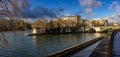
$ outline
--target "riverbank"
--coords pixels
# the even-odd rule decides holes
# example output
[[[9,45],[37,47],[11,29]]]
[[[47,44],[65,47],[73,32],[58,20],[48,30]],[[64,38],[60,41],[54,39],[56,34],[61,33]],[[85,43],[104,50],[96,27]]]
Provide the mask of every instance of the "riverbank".
[[[81,50],[90,45],[102,39],[103,37],[102,35],[101,37],[94,39],[91,40],[84,43],[75,45],[71,47],[65,49],[52,54],[51,54],[46,57],[67,57],[65,56],[70,57],[71,54],[76,53],[76,51]]]
[[[82,32],[67,32],[55,33],[26,33],[23,35],[27,36],[40,35],[49,35],[49,34],[53,35],[66,34],[73,34],[86,33],[109,33],[107,32],[87,32],[89,31],[84,32],[80,31]]]
[[[0,32],[4,32],[15,31],[33,31],[30,29],[26,29],[28,30],[0,30]]]

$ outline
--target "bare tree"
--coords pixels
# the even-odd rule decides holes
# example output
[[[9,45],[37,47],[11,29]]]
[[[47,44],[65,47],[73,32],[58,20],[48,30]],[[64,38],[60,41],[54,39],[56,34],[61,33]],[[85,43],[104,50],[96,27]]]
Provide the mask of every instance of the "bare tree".
[[[11,18],[16,17],[20,17],[20,15],[22,15],[24,9],[28,7],[29,5],[28,0],[0,0],[0,15],[5,15],[10,18],[13,17]]]

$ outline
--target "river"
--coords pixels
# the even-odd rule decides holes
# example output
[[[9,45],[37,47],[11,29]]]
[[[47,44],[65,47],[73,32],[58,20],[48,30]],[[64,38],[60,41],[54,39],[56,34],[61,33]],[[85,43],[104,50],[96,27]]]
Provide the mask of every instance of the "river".
[[[103,35],[105,34],[99,33],[87,33],[71,34],[63,34],[57,35],[59,34],[55,35],[46,35],[30,36],[24,36],[24,33],[26,33],[26,31],[19,31],[17,32],[4,32],[2,33],[1,31],[0,36],[0,57],[44,57],[50,54],[64,49],[72,46],[76,44],[79,44],[85,42],[89,40],[94,39]]]

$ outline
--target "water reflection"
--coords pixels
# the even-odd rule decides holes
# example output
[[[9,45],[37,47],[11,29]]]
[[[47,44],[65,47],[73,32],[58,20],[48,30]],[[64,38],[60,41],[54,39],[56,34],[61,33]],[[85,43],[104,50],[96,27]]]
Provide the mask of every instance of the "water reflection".
[[[3,33],[1,33],[0,36],[0,46],[6,48],[8,47],[8,42],[5,38]]]
[[[21,31],[17,32],[4,32],[3,37],[1,33],[0,44],[5,45],[3,46],[8,48],[0,48],[4,51],[0,52],[1,53],[3,54],[0,54],[0,57],[19,57],[17,56],[22,57],[43,57],[47,56],[47,55],[58,51],[67,48],[76,44],[82,43],[95,38],[100,36],[102,34],[88,33],[82,34],[84,33],[76,34],[69,34],[53,35],[46,35],[30,36],[24,36],[25,31],[24,33],[24,31]]]
[[[34,43],[38,40],[36,38],[38,37],[34,35],[32,39],[32,40]]]
[[[33,41],[34,42],[34,46],[37,53],[36,52],[37,56],[43,56],[43,57],[49,54],[56,52],[60,50],[62,50],[66,48],[74,45],[80,43],[82,43],[95,38],[100,36],[102,34],[96,33],[83,33],[79,34],[68,34],[54,35],[47,35],[33,36],[32,42]]]
[[[98,37],[102,34],[99,33],[95,33],[95,36]]]

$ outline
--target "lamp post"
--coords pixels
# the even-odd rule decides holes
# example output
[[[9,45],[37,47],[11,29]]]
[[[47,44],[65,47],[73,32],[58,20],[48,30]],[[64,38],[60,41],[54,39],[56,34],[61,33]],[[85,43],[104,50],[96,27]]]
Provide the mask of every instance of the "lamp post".
[[[83,30],[84,34],[86,30],[85,31],[86,26],[85,28],[86,23],[85,25],[85,20],[83,20],[83,26],[84,30],[83,28],[84,32]]]

